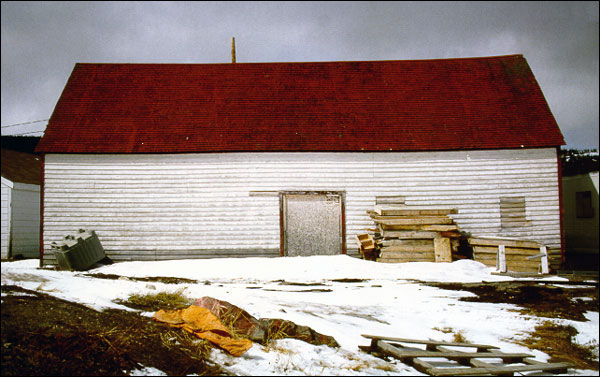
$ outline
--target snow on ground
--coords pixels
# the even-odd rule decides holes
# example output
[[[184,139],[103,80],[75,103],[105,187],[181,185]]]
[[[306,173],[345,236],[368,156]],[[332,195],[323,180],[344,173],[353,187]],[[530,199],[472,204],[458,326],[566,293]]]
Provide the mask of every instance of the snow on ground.
[[[130,295],[182,290],[190,299],[208,296],[227,301],[244,309],[257,318],[281,318],[311,327],[321,333],[333,336],[342,347],[336,349],[325,346],[316,346],[294,339],[279,340],[269,347],[256,344],[243,356],[235,358],[218,349],[212,350],[211,359],[232,373],[243,375],[423,375],[414,369],[400,362],[389,363],[359,351],[358,346],[370,344],[361,334],[381,335],[406,338],[451,341],[455,332],[461,332],[465,338],[472,342],[499,346],[503,352],[523,352],[533,354],[538,361],[547,361],[548,355],[512,343],[511,339],[522,337],[539,323],[549,320],[574,326],[581,333],[576,337],[579,343],[598,342],[598,312],[586,312],[587,322],[581,322],[524,316],[514,311],[515,305],[458,301],[460,297],[471,296],[470,292],[444,290],[419,284],[414,280],[444,282],[473,282],[519,280],[511,277],[492,275],[493,269],[471,260],[463,260],[450,263],[420,263],[386,264],[362,260],[343,255],[273,258],[231,258],[117,263],[82,272],[56,271],[39,268],[39,260],[27,260],[2,264],[1,284],[14,284],[27,289],[43,291],[56,297],[80,303],[97,310],[108,308],[133,310],[113,302],[116,298],[126,300]],[[126,279],[112,280],[87,277],[89,273],[114,274],[127,277],[176,277],[196,280],[200,283],[171,284],[139,282]],[[135,375],[157,375],[160,371],[147,368],[135,371]],[[585,375],[596,372],[569,369],[570,374]],[[547,281],[567,279],[554,277]]]

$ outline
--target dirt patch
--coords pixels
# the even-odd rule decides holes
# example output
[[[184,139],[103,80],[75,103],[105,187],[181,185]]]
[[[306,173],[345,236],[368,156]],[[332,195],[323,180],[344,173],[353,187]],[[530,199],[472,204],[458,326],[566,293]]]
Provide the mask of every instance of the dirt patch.
[[[119,279],[135,281],[152,282],[158,282],[168,284],[196,284],[199,282],[197,280],[181,278],[167,277],[126,277],[114,274],[91,273],[82,275],[96,278],[113,280],[117,280]]]
[[[301,286],[326,286],[325,284],[319,283],[314,283],[294,282],[289,282],[285,280],[277,280],[273,282],[275,282],[279,284],[280,285]]]
[[[575,368],[599,370],[599,362],[595,361],[594,350],[598,344],[591,344],[583,345],[575,343],[573,339],[578,333],[576,329],[572,326],[558,325],[548,321],[540,325],[535,327],[534,331],[530,333],[527,339],[514,341],[517,343],[547,353],[550,357],[549,362],[570,362],[577,366]]]
[[[342,283],[361,283],[369,281],[370,279],[349,278],[341,278],[339,279],[334,279],[330,280],[333,282]]]
[[[474,297],[466,297],[459,299],[463,301],[474,302],[507,303],[522,306],[517,311],[524,315],[528,314],[540,317],[559,318],[587,322],[584,313],[588,311],[598,311],[598,286],[579,286],[575,288],[569,288],[533,282],[512,282],[474,283],[445,283],[423,282],[422,284],[448,290],[470,291],[478,296]]]
[[[287,292],[299,293],[300,292],[332,292],[332,289],[320,289],[314,288],[316,289],[295,290],[292,291],[288,290],[267,289],[266,289],[266,288],[263,290],[268,291]]]
[[[16,286],[3,286],[2,292],[8,294],[2,297],[1,311],[2,375],[127,375],[130,371],[147,367],[154,367],[170,375],[224,375],[223,371],[206,359],[200,349],[203,344],[181,338],[180,332],[173,332],[168,326],[131,312],[116,310],[97,311],[78,304],[58,299],[40,292],[27,290]],[[176,341],[178,345],[174,348],[171,343]]]

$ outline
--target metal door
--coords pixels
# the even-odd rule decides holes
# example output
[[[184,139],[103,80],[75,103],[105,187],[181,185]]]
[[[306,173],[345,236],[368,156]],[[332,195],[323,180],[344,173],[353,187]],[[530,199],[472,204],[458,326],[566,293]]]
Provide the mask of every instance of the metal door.
[[[283,193],[282,197],[283,237],[284,256],[331,255],[342,253],[342,200],[342,196],[338,193]]]

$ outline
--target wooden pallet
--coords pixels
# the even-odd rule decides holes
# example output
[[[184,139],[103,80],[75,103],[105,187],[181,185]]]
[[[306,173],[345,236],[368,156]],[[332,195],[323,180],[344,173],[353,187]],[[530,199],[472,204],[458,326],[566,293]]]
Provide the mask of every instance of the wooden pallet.
[[[568,368],[573,367],[572,363],[546,363],[534,360],[532,355],[523,353],[508,353],[500,352],[496,346],[480,344],[420,340],[369,335],[363,334],[362,336],[371,340],[370,346],[358,346],[362,350],[377,356],[385,355],[394,357],[422,372],[434,376],[490,375],[513,376],[514,372],[539,371],[554,373],[567,373]],[[447,359],[441,363],[444,367],[435,366],[441,361],[426,361],[427,358]],[[458,351],[447,347],[476,349],[473,351]],[[425,345],[425,349],[407,345]],[[454,361],[451,367],[447,366]],[[486,361],[480,359],[492,359]]]

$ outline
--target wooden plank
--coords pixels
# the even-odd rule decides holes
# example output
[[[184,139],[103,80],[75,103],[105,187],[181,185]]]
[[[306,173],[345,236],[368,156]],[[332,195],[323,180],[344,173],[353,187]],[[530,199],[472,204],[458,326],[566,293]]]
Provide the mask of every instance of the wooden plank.
[[[452,255],[450,242],[450,238],[435,238],[434,241],[434,250],[435,262],[452,262]]]
[[[412,217],[389,219],[374,219],[375,222],[381,224],[385,226],[404,225],[445,225],[453,223],[453,219],[447,217],[437,216],[424,216],[422,217]]]
[[[409,364],[419,371],[426,374],[431,375],[431,370],[435,370],[437,368],[431,364],[424,360],[419,359],[415,357]]]
[[[538,273],[539,271],[539,265],[535,266],[527,265],[519,265],[521,264],[513,265],[509,264],[507,267],[508,272],[509,271],[517,272]]]
[[[458,230],[458,227],[455,225],[424,225],[420,227],[422,230],[431,231],[437,231],[441,232],[448,231]]]
[[[402,263],[421,262],[435,262],[434,256],[430,258],[377,258],[377,262],[386,263]]]
[[[376,205],[404,205],[405,203],[405,196],[376,196]]]
[[[473,237],[468,239],[469,245],[490,246],[497,246],[501,244],[505,245],[505,247],[516,248],[520,248],[524,249],[531,248],[539,250],[541,245],[535,241],[519,240],[510,239],[490,238],[477,238]]]
[[[377,344],[379,348],[388,352],[389,352],[399,359],[403,360],[409,358],[437,358],[439,357],[457,359],[488,358],[516,359],[521,360],[527,357],[531,357],[531,354],[519,353],[487,352],[472,352],[450,351],[429,351],[425,350],[413,351],[414,350],[406,351],[389,344],[385,341],[379,341]]]
[[[454,239],[458,238],[461,236],[460,231],[459,233],[457,228],[456,230],[450,231],[442,231],[438,232],[441,237],[453,238]]]
[[[540,267],[541,273],[546,274],[550,273],[549,272],[549,260],[547,252],[547,248],[543,245],[540,249],[541,254],[543,255],[541,261],[540,260],[541,265]]]
[[[388,251],[381,251],[380,256],[381,258],[394,259],[419,259],[435,261],[435,257],[432,249],[431,251],[426,253],[422,252],[410,252]]]
[[[505,255],[519,255],[528,256],[535,255],[539,253],[539,249],[532,249],[520,248],[506,247],[505,245]],[[491,254],[497,254],[498,250],[498,247],[490,246],[473,246],[473,253],[484,254],[486,253]]]
[[[544,371],[557,374],[565,374],[568,372],[568,368],[575,366],[573,365],[561,365],[563,366],[559,366],[555,369],[544,369]],[[523,359],[523,360],[526,364],[533,365],[547,366],[549,364],[544,362],[538,361],[534,359],[528,358]],[[562,363],[562,364],[571,364],[567,362],[566,362]],[[555,364],[561,364],[561,363],[552,363]]]
[[[411,225],[388,225],[378,224],[382,230],[393,230],[416,231],[434,231],[438,232],[447,231],[453,231],[459,228],[455,225],[417,225],[419,224]]]
[[[532,357],[532,355],[526,354],[520,353],[522,354],[515,353],[509,354],[497,351],[492,351],[490,352],[484,351],[478,353],[478,355],[497,355],[497,359],[498,358],[502,359],[502,362],[507,364],[514,363],[523,363],[523,360],[528,357]],[[494,366],[485,362],[477,360],[472,359],[465,360],[467,359],[455,358],[449,357],[449,359],[457,361],[464,365],[469,365],[477,367],[485,367]],[[448,352],[453,350],[447,348],[442,346],[437,346],[436,349],[441,352]],[[481,356],[476,356],[480,358],[486,358]]]
[[[410,239],[428,239],[430,240],[439,237],[439,233],[431,231],[412,231],[408,230],[404,231],[398,231],[382,230],[382,237],[387,238]]]
[[[423,340],[404,338],[384,336],[365,334],[361,334],[361,336],[369,339],[378,340],[390,341],[402,343],[419,344],[441,346],[469,347],[477,348],[482,350],[487,349],[499,349],[499,347],[491,345],[473,343],[459,342],[431,341],[433,340]]]
[[[380,249],[382,253],[387,252],[414,253],[434,253],[434,247],[433,243],[429,245],[396,245],[383,247]]]
[[[539,270],[539,266],[527,265],[512,265],[508,264],[507,267],[507,272],[505,273],[516,272],[520,272],[533,274],[537,274]],[[489,267],[496,267],[496,263],[495,262],[491,262],[479,260],[476,259],[474,260],[480,262]]]
[[[377,242],[380,245],[385,247],[388,246],[428,246],[433,247],[432,239],[385,239]]]
[[[443,215],[454,214],[458,212],[455,208],[432,208],[412,206],[401,207],[397,207],[380,205],[375,205],[374,210],[378,215],[387,216],[402,216]]]
[[[367,211],[367,213],[371,219],[380,221],[381,220],[401,220],[405,219],[426,218],[452,219],[451,218],[446,216],[440,215],[429,215],[425,216],[413,215],[408,215],[404,216],[400,215],[384,215],[386,216],[379,215],[372,211]]]
[[[512,254],[506,254],[505,252],[505,257],[506,261],[511,262],[530,262],[533,264],[539,264],[541,260],[537,259],[528,259],[526,255]],[[474,259],[483,260],[491,260],[496,261],[496,257],[497,253],[496,254],[488,253],[475,253],[474,251],[473,255]]]
[[[533,267],[538,268],[540,264],[539,261],[532,261],[524,260],[520,261],[506,258],[506,263],[508,270],[511,266],[515,267],[519,266],[524,267]],[[491,265],[496,266],[497,260],[495,257],[491,258],[481,258],[478,256],[474,256],[474,260],[482,263]]]
[[[486,374],[499,375],[518,372],[533,371],[544,371],[557,370],[564,368],[572,367],[572,364],[568,363],[549,363],[543,366],[541,365],[526,365],[504,366],[480,367],[474,367],[470,368],[466,367],[450,368],[437,368],[429,369],[428,373],[434,376],[452,376],[475,375],[484,375]]]
[[[499,245],[498,248],[496,264],[497,270],[501,272],[506,272],[507,270],[506,259],[505,246],[503,245]]]

